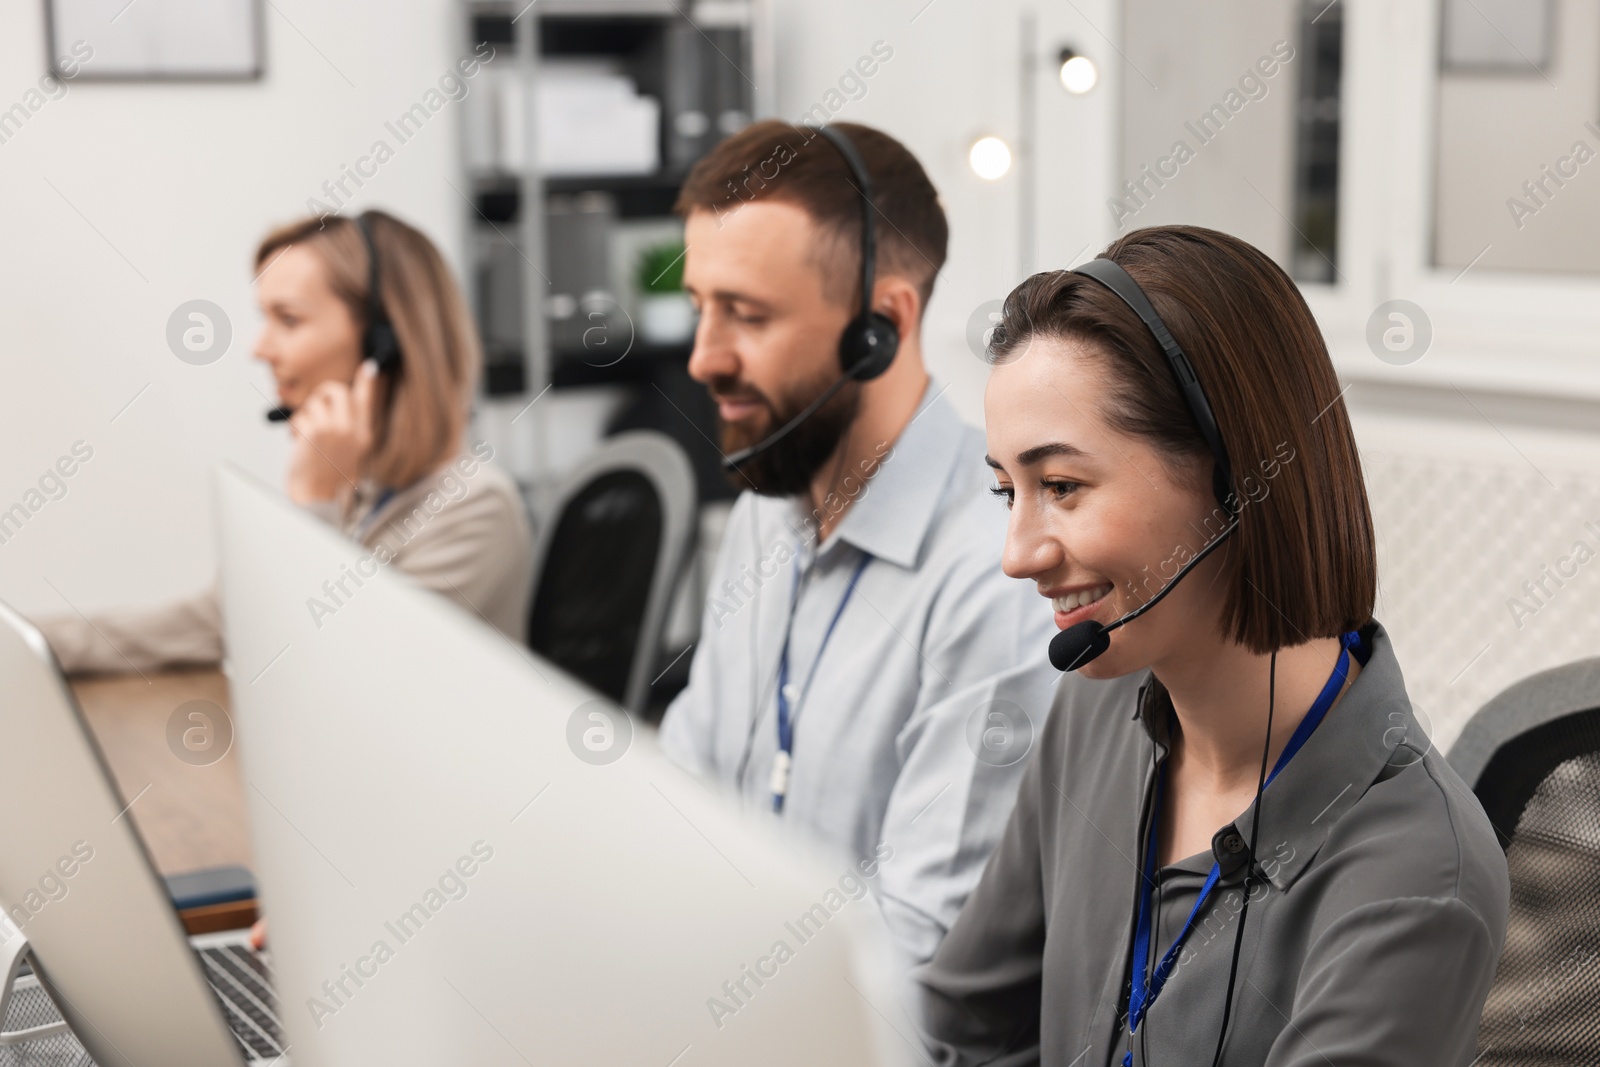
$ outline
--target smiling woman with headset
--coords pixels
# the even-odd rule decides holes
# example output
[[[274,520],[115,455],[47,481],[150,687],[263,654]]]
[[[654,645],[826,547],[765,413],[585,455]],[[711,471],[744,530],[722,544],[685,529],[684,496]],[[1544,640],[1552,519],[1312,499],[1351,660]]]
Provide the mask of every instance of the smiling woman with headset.
[[[482,442],[468,449],[465,434],[480,361],[479,344],[468,308],[444,260],[428,237],[391,215],[373,210],[355,218],[308,218],[271,232],[256,250],[257,293],[264,320],[254,353],[273,371],[281,405],[267,414],[270,421],[288,422],[294,436],[286,488],[290,498],[369,550],[352,562],[367,576],[389,563],[519,641],[525,629],[532,570],[531,539],[521,496],[511,479],[488,462],[493,452]],[[40,626],[67,671],[119,671],[219,661],[223,654],[220,615],[214,589],[158,608],[39,620]],[[315,618],[333,614],[359,589],[359,578],[341,573],[308,606]]]
[[[1388,634],[1371,618],[1376,586],[1375,542],[1359,460],[1337,380],[1315,321],[1291,280],[1260,251],[1228,235],[1191,227],[1160,227],[1130,233],[1085,267],[1033,276],[1009,296],[991,348],[996,362],[985,396],[989,460],[1011,513],[1004,568],[1053,600],[1059,630],[1050,650],[1055,666],[1106,682],[1061,691],[997,852],[940,951],[921,974],[925,1025],[940,1061],[959,1064],[1160,1065],[1467,1064],[1505,933],[1509,893],[1505,861],[1481,806],[1418,729]]]

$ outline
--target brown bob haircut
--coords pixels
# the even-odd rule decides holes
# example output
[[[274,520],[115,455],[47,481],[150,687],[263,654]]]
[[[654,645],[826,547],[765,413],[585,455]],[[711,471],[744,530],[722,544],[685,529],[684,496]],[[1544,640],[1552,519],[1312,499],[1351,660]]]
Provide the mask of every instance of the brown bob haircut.
[[[840,152],[811,128],[765,119],[723,140],[695,165],[681,189],[674,209],[685,219],[696,210],[711,211],[720,220],[748,202],[771,199],[803,208],[830,239],[812,251],[814,261],[824,267],[825,293],[836,303],[853,305],[859,297],[862,202],[850,169]],[[903,145],[885,133],[858,123],[832,124],[854,144],[874,185],[877,276],[901,276],[917,286],[924,310],[947,254],[948,225],[936,191],[919,162]]]
[[[461,447],[481,362],[480,344],[468,306],[446,263],[432,242],[418,230],[382,211],[366,213],[378,255],[382,304],[392,324],[402,352],[399,373],[379,381],[374,413],[374,444],[361,472],[382,486],[400,488],[411,485],[450,460]],[[272,231],[259,245],[254,259],[258,273],[288,246],[301,245],[316,252],[325,266],[329,284],[362,330],[367,326],[370,268],[366,247],[353,218],[332,216],[307,218]]]
[[[1259,654],[1356,629],[1370,621],[1376,594],[1376,542],[1359,457],[1341,391],[1319,328],[1296,285],[1268,256],[1239,238],[1197,226],[1162,226],[1133,231],[1103,252],[1132,275],[1192,364],[1215,415],[1241,507],[1239,528],[1225,547],[1223,625],[1234,641]],[[1113,429],[1151,442],[1175,471],[1193,469],[1185,460],[1212,457],[1161,348],[1138,316],[1100,282],[1064,270],[1033,275],[1008,295],[990,347],[996,361],[1020,356],[1033,336],[1081,341],[1098,357],[1108,377],[1110,400],[1104,418]],[[1205,524],[1207,541],[1224,527],[1227,515],[1219,509]]]

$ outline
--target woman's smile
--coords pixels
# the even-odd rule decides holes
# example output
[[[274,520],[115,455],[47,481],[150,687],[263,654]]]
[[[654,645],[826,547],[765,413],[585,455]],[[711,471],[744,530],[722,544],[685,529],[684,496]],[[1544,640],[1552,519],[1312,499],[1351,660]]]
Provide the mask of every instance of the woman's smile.
[[[1109,581],[1055,588],[1042,593],[1051,600],[1054,611],[1054,621],[1058,628],[1064,630],[1092,618],[1107,601],[1115,588]]]

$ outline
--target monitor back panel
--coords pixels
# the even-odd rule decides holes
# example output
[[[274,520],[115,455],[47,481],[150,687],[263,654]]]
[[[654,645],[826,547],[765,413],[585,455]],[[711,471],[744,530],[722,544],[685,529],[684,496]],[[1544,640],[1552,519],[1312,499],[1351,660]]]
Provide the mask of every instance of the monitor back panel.
[[[296,1067],[356,1063],[865,1065],[896,1062],[908,1045],[881,1021],[892,1012],[859,862],[824,859],[756,824],[671,765],[646,731],[614,717],[593,693],[440,597],[425,591],[240,475],[223,472],[220,490],[224,610],[238,741],[285,1022]]]

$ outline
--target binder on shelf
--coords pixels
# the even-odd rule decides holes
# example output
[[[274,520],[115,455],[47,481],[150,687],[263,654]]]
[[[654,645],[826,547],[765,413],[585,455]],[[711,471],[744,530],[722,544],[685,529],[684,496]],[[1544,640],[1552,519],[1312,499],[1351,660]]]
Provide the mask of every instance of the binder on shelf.
[[[572,196],[553,196],[548,200],[546,221],[547,257],[551,291],[546,303],[552,349],[559,354],[583,352],[585,333],[596,328],[608,331],[619,308],[611,287],[610,240],[616,211],[614,199],[605,193],[591,192]]]
[[[477,260],[477,297],[486,364],[522,360],[524,345],[524,313],[522,263],[521,254],[517,247],[491,230],[481,236]]]
[[[705,37],[707,94],[710,101],[715,128],[713,141],[736,133],[750,123],[751,101],[746,69],[748,65],[745,33],[739,28],[714,28],[705,29]]]
[[[665,36],[664,100],[666,112],[667,167],[674,172],[684,172],[704,154],[711,144],[712,117],[709,113],[703,77],[703,42],[698,28],[685,19],[667,25]]]

